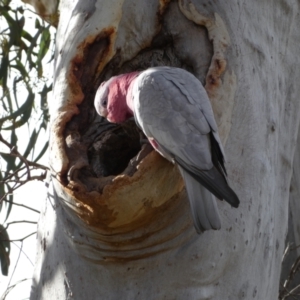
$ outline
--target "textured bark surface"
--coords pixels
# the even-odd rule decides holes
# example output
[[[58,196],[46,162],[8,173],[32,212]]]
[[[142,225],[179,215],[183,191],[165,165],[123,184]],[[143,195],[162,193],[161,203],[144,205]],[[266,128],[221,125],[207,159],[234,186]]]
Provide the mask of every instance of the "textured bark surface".
[[[290,192],[294,161],[299,125],[299,69],[298,46],[300,42],[298,31],[300,25],[299,2],[290,0],[239,1],[230,3],[223,1],[154,1],[110,0],[71,1],[62,0],[59,7],[61,19],[58,28],[53,99],[50,104],[52,121],[50,162],[53,171],[48,197],[39,225],[37,262],[31,299],[276,299],[278,294],[281,263],[288,223],[289,197],[292,207],[299,208],[298,192]],[[205,86],[211,100],[227,156],[227,168],[231,185],[240,197],[241,205],[237,210],[222,202],[218,203],[223,229],[197,235],[193,227],[182,180],[176,168],[152,151],[129,171],[125,170],[118,176],[106,168],[109,160],[102,161],[102,151],[96,161],[91,149],[104,149],[98,142],[108,141],[109,145],[114,145],[115,136],[121,137],[124,144],[138,141],[136,133],[125,134],[96,116],[93,106],[93,99],[99,83],[113,75],[160,65],[170,65],[184,68],[196,75]],[[299,175],[295,164],[292,186],[297,186]],[[299,233],[299,222],[294,218],[295,235]],[[116,148],[108,146],[108,154]]]

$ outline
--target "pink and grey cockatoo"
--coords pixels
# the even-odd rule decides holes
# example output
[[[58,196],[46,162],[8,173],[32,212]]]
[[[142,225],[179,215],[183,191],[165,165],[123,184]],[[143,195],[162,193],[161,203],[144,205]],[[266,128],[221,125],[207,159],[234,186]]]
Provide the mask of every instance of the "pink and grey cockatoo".
[[[199,80],[190,73],[182,69],[170,67],[154,67],[141,72],[134,72],[113,77],[99,86],[95,98],[95,107],[97,112],[111,122],[119,123],[134,116],[136,123],[142,130],[155,150],[168,160],[177,164],[184,180],[191,208],[194,225],[198,233],[210,229],[220,229],[221,223],[215,197],[226,200],[232,207],[238,207],[239,200],[236,194],[228,185],[226,179],[226,171],[224,165],[224,151],[218,133],[217,127],[208,95]]]

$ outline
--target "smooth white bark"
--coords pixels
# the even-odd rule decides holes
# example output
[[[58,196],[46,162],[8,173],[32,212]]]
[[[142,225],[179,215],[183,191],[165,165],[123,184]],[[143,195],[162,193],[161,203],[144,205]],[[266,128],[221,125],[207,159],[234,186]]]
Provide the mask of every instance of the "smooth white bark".
[[[297,31],[300,26],[299,2],[291,0],[237,1],[181,1],[177,2],[116,0],[110,1],[62,1],[60,5],[60,20],[56,56],[54,96],[51,102],[52,110],[51,160],[55,192],[51,190],[40,222],[38,239],[39,245],[33,288],[32,299],[277,299],[281,262],[288,222],[288,212],[291,180],[299,125],[299,53],[300,36]],[[71,118],[81,110],[77,105],[83,101],[92,101],[92,97],[84,94],[74,67],[74,59],[79,70],[85,67],[78,62],[84,61],[86,48],[92,44],[106,39],[106,44],[100,45],[98,51],[106,49],[96,71],[102,73],[105,65],[113,61],[116,69],[132,59],[132,64],[143,68],[143,59],[138,59],[140,51],[153,45],[153,38],[163,29],[171,36],[176,59],[169,59],[187,64],[202,82],[206,76],[206,87],[211,98],[227,155],[227,167],[231,185],[240,197],[241,205],[237,210],[222,202],[218,203],[223,229],[197,235],[192,225],[188,204],[177,172],[169,165],[161,168],[161,183],[168,184],[164,171],[167,167],[171,183],[163,197],[156,190],[156,166],[160,164],[153,155],[145,160],[139,179],[135,176],[126,183],[126,177],[118,178],[110,193],[121,191],[119,195],[109,198],[107,189],[102,196],[95,192],[86,192],[83,186],[73,183],[69,169],[77,170],[88,163],[84,157],[75,161],[68,157],[64,128]],[[150,208],[145,205],[141,196],[124,198],[130,189],[138,191],[146,187],[150,179],[152,190],[148,187]],[[75,191],[58,181],[68,173],[70,181],[81,193]],[[127,224],[123,221],[126,216],[121,208],[124,201],[132,215]],[[157,65],[159,60],[154,50],[152,56]]]

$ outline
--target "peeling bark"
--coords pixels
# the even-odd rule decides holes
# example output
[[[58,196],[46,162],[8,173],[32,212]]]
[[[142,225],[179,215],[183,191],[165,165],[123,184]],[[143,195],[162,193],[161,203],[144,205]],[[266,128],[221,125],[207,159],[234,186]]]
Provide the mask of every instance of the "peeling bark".
[[[39,16],[54,26],[57,27],[59,19],[58,7],[59,1],[60,0],[20,0],[23,2],[27,4],[29,4],[33,6]]]
[[[288,222],[288,204],[293,162],[299,125],[299,85],[295,83],[299,75],[298,47],[300,40],[297,30],[300,24],[299,3],[291,0],[229,3],[222,1],[136,1],[124,0],[100,1],[62,1],[58,10],[63,18],[58,27],[53,98],[51,102],[51,153],[52,181],[39,226],[38,241],[43,247],[39,247],[31,299],[276,299],[278,292],[281,262]],[[140,149],[138,129],[125,125],[111,125],[96,115],[93,105],[93,99],[99,83],[114,75],[161,65],[169,65],[183,68],[193,73],[205,86],[211,100],[227,156],[227,167],[231,184],[241,199],[241,207],[237,210],[231,209],[226,203],[218,202],[223,229],[197,235],[193,227],[182,179],[177,168],[152,151],[144,152],[143,159],[133,158]],[[126,155],[122,148],[130,144],[134,150]],[[119,161],[102,158],[110,155]],[[135,159],[138,163],[130,165]]]

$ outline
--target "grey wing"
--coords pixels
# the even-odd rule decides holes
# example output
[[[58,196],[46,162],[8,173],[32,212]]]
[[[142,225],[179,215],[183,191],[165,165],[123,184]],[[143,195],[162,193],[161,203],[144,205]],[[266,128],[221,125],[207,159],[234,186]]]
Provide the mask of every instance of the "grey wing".
[[[217,131],[217,127],[209,100],[205,90],[199,81],[191,74],[181,69],[165,67],[153,68],[141,73],[134,91],[135,117],[145,133],[149,137],[153,137],[163,150],[162,152],[173,158],[182,168],[204,186],[219,199],[224,199],[233,206],[237,207],[239,203],[238,197],[227,184],[223,171],[225,171],[223,162],[224,152]]]
[[[154,137],[156,141],[174,155],[179,157],[189,164],[194,165],[204,170],[209,170],[213,167],[210,151],[210,141],[209,134],[212,127],[217,128],[212,114],[212,124],[210,125],[206,118],[210,119],[209,112],[207,118],[203,112],[206,111],[206,104],[202,107],[198,100],[195,101],[189,94],[189,90],[196,89],[200,94],[203,88],[200,83],[193,75],[180,69],[164,67],[150,69],[142,73],[138,82],[137,91],[133,93],[135,96],[134,102],[135,106],[135,115],[138,122],[148,137]],[[185,78],[178,78],[178,73],[185,72]],[[184,86],[185,81],[188,86]],[[201,93],[198,97],[201,99]],[[197,95],[197,91],[193,92]]]

